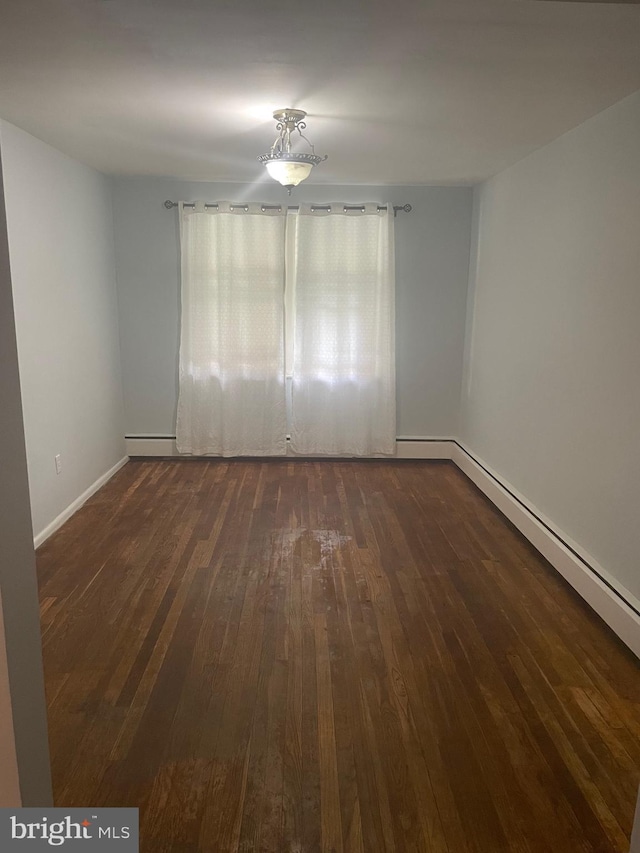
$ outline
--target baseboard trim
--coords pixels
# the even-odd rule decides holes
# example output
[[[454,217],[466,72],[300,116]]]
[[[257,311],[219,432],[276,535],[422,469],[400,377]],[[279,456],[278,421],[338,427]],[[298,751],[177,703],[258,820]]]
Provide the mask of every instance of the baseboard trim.
[[[396,458],[403,459],[451,459],[455,442],[454,438],[409,438],[399,437],[396,443]],[[130,457],[176,457],[191,458],[178,452],[174,436],[158,436],[147,435],[143,436],[126,436],[126,451]],[[292,452],[288,456],[295,457]]]
[[[34,536],[34,548],[38,548],[42,544],[55,532],[93,495],[129,461],[128,454],[101,476],[48,525],[40,532]]]
[[[456,441],[451,459],[457,466],[492,502],[554,567],[631,650],[640,658],[640,602],[627,590],[621,587],[598,562],[557,528],[513,487],[460,443]]]

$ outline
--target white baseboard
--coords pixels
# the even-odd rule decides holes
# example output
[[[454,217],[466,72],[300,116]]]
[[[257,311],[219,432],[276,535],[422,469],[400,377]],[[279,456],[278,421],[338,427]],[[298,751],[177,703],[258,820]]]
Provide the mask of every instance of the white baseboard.
[[[417,438],[413,437],[409,439],[399,438],[396,444],[396,458],[403,459],[451,459],[455,441],[451,438]],[[136,457],[180,457],[181,455],[177,449],[175,439],[170,436],[131,436],[126,438],[126,450],[129,456]],[[290,452],[286,456],[295,457],[294,453]],[[186,454],[183,458],[190,458]]]
[[[77,510],[129,461],[129,457],[125,456],[115,465],[100,477],[49,524],[40,532],[34,536],[34,548],[38,548],[42,544],[68,520]]]
[[[640,603],[629,591],[625,589],[593,558],[556,527],[507,482],[457,442],[454,446],[452,460],[555,568],[633,652],[640,658],[640,617],[636,611],[640,610]]]

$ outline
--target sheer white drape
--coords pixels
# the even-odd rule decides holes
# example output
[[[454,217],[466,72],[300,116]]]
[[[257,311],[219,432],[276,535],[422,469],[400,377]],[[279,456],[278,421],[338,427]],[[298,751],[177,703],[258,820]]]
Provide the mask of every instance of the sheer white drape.
[[[291,447],[298,454],[352,455],[358,456],[386,455],[395,453],[394,239],[392,206],[379,211],[377,204],[366,204],[364,211],[344,211],[344,205],[333,204],[330,213],[301,204],[298,216],[290,217],[287,224],[288,251],[287,286],[294,288],[287,303],[294,305],[293,353],[288,345],[287,352],[292,357],[291,426]]]
[[[180,205],[182,300],[179,391],[176,434],[178,450],[183,453],[230,456],[243,455],[271,456],[286,454],[286,415],[284,367],[284,244],[286,211],[263,210],[258,203],[239,207],[222,201],[216,210],[197,202],[194,210]]]

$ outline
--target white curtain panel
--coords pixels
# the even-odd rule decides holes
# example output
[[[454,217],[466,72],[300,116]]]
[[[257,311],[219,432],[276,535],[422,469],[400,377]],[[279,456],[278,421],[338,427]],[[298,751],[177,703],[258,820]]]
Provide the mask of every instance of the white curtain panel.
[[[195,210],[180,204],[180,223],[182,287],[181,339],[179,373],[179,398],[176,430],[178,451],[186,454],[233,456],[273,456],[286,454],[286,410],[284,372],[284,246],[286,210],[263,210],[260,204],[238,206],[222,201],[217,210],[196,202]]]
[[[344,205],[332,203],[330,212],[302,204],[297,216],[289,217],[287,225],[288,253],[287,286],[294,288],[288,303],[293,305],[293,348],[286,347],[291,360],[291,447],[296,454],[375,456],[395,454],[396,430],[394,308],[395,289],[393,207],[378,211],[378,204],[366,204],[363,211],[344,210]]]

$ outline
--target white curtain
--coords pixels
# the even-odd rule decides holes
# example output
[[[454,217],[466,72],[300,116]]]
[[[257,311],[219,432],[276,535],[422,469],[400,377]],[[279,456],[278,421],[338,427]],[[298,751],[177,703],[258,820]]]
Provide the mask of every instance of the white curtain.
[[[221,201],[217,210],[198,203],[191,209],[180,204],[182,299],[179,393],[176,434],[178,450],[182,453],[232,456],[245,455],[270,456],[286,454],[286,408],[284,366],[284,245],[286,210],[263,210],[259,203],[240,206]]]
[[[287,286],[292,289],[287,302],[293,309],[293,347],[287,346],[291,382],[291,447],[298,454],[350,455],[356,456],[389,455],[395,452],[394,242],[392,206],[380,211],[377,204],[366,204],[363,210],[345,210],[343,205],[332,204],[330,212],[301,204],[298,215],[288,219],[288,252]]]

